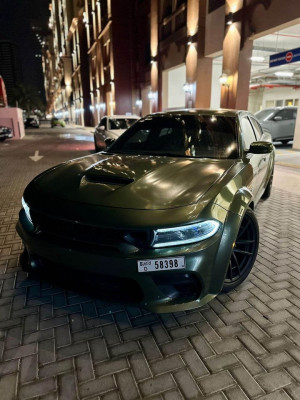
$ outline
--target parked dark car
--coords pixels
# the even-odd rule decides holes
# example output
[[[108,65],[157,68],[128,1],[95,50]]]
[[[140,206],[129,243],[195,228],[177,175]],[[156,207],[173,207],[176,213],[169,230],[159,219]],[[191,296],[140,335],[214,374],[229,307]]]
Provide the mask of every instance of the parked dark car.
[[[283,144],[287,143],[294,138],[295,125],[296,121],[297,113],[297,107],[287,106],[289,107],[281,107],[264,109],[254,114],[264,129],[268,129],[270,131],[273,141],[279,141]]]
[[[31,116],[27,118],[25,122],[25,128],[31,128],[29,127],[39,128],[39,120],[37,116]]]
[[[0,141],[4,141],[7,138],[11,138],[13,137],[13,133],[11,128],[4,126],[0,126]]]
[[[199,307],[212,299],[221,291],[228,291],[236,287],[248,276],[256,259],[259,243],[259,229],[254,211],[259,199],[270,197],[274,164],[274,150],[270,135],[262,130],[254,116],[244,111],[214,110],[183,110],[149,115],[138,121],[126,131],[105,151],[63,163],[40,174],[25,189],[17,229],[26,247],[20,261],[25,271],[38,266],[55,270],[59,275],[72,276],[74,271],[82,271],[82,286],[89,275],[99,282],[99,296],[122,296],[124,301],[138,304],[155,312],[169,312]]]

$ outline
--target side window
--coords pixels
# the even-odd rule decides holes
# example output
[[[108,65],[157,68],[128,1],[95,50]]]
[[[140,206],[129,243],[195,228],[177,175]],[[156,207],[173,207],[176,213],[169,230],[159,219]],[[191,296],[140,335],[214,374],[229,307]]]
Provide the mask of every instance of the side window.
[[[252,127],[248,118],[246,117],[244,117],[241,122],[242,136],[242,141],[244,150],[249,150],[251,143],[255,142],[256,140],[256,138]]]
[[[282,117],[282,120],[290,120],[295,119],[294,115],[295,111],[292,109],[286,108],[288,109],[284,109],[280,111],[276,114],[276,117],[278,117],[278,116]]]
[[[262,128],[258,121],[251,117],[250,118],[251,122],[255,132],[255,134],[258,140],[259,140],[263,133]]]

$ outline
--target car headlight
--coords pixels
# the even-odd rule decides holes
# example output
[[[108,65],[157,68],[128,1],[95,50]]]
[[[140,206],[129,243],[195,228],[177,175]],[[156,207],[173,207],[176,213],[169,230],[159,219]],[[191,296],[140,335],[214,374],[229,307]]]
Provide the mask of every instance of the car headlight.
[[[26,202],[25,201],[23,197],[22,198],[22,205],[24,209],[27,219],[32,223],[32,221],[30,213],[30,209]]]
[[[154,230],[154,237],[151,246],[156,248],[169,246],[182,245],[199,242],[212,236],[218,231],[220,224],[218,221],[212,220],[208,220],[203,222],[178,227],[170,228],[165,228]]]

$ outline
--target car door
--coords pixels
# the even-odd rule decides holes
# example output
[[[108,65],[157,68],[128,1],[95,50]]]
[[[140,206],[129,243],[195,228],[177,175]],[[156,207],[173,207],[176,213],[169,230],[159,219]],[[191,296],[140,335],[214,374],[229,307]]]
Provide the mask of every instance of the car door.
[[[295,115],[295,110],[292,108],[284,108],[276,113],[276,114],[273,118],[274,123],[273,126],[274,127],[272,131],[271,132],[273,139],[273,140],[290,139],[293,137],[294,133],[296,116]]]
[[[253,176],[252,181],[248,185],[249,189],[252,191],[254,198],[257,198],[259,194],[261,185],[261,179],[260,175],[261,163],[262,155],[248,153],[251,143],[257,141],[257,139],[252,126],[249,119],[247,115],[245,115],[240,119],[241,129],[241,135],[243,152],[243,156],[246,160],[250,164],[252,168]]]

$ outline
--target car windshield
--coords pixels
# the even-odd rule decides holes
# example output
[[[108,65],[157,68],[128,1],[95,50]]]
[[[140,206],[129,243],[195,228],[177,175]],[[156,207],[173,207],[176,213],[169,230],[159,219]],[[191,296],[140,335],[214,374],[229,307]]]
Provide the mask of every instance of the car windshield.
[[[236,121],[234,117],[214,115],[202,115],[174,115],[148,116],[138,121],[114,142],[107,151],[110,153],[125,154],[140,154],[183,157],[202,158],[233,159],[238,157],[238,152],[236,126]]]
[[[255,112],[255,117],[260,121],[265,121],[272,117],[276,111],[276,109],[265,109],[267,110],[262,110],[256,113]]]
[[[131,118],[125,119],[127,118],[118,118],[114,119],[110,118],[108,122],[108,129],[127,129],[134,124],[137,120],[138,119]]]

